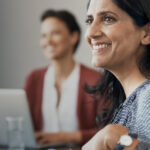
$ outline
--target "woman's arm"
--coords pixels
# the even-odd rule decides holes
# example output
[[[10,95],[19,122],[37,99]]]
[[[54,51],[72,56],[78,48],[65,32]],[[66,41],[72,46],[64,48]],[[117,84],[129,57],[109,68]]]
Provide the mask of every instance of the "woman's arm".
[[[73,132],[63,132],[63,131],[55,133],[45,133],[42,131],[36,132],[35,135],[37,140],[39,144],[50,143],[67,143],[71,142],[74,143],[78,143],[82,145],[84,143],[86,143],[84,142],[88,140],[86,139],[90,139],[96,132],[96,130],[92,129],[90,130],[75,131]]]
[[[82,150],[92,150],[90,149],[95,150],[113,150],[115,149],[118,142],[121,136],[129,133],[129,131],[124,127],[120,125],[117,125],[112,124],[108,125],[97,133],[88,143],[83,146]],[[135,141],[134,139],[132,145],[125,148],[125,150],[134,150],[138,144],[139,142],[139,141],[135,139]]]
[[[35,135],[36,138],[39,144],[52,144],[50,143],[54,144],[69,143],[76,143],[80,144],[82,141],[82,136],[80,131],[70,132],[63,132],[63,131],[55,133],[45,133],[41,131],[40,132],[36,132]]]
[[[82,150],[113,150],[115,149],[118,142],[121,136],[129,133],[129,131],[123,126],[115,124],[112,124],[108,125],[97,133],[88,143],[83,146]],[[133,143],[129,146],[124,148],[124,150],[150,150],[150,144],[148,143],[143,142],[138,140],[139,139],[133,139]]]

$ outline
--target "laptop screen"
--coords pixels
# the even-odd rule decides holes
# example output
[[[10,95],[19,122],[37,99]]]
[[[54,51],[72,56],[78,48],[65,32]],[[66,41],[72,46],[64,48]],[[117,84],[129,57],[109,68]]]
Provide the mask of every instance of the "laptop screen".
[[[36,141],[34,136],[34,132],[32,124],[32,122],[28,105],[26,97],[25,91],[21,89],[0,89],[0,136],[0,146],[3,146],[8,145],[8,119],[22,118],[23,122],[22,123],[22,136],[25,147],[35,147],[37,146]]]

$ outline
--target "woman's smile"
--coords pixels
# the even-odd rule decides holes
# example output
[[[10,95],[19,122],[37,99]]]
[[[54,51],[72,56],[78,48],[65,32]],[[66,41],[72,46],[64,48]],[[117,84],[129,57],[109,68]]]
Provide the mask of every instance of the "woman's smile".
[[[110,49],[112,45],[109,41],[109,44],[108,42],[104,42],[100,43],[101,42],[93,42],[95,41],[91,42],[92,46],[92,54],[97,54],[105,52],[105,51]]]

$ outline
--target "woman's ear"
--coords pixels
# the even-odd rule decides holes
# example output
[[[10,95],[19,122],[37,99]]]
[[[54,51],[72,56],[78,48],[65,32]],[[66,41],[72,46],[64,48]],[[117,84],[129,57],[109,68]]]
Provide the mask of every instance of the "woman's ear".
[[[150,23],[146,24],[145,28],[144,26],[145,34],[143,38],[142,38],[141,42],[143,45],[147,45],[150,44]]]
[[[72,44],[75,45],[79,39],[79,32],[76,31],[72,33]]]

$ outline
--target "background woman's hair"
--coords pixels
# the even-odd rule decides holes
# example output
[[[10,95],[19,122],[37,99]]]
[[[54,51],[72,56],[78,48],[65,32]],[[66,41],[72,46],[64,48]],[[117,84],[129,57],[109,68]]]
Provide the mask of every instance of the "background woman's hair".
[[[46,19],[52,17],[54,17],[60,20],[65,23],[67,27],[70,32],[70,33],[77,32],[79,33],[79,37],[77,42],[74,47],[74,53],[75,53],[80,42],[81,34],[81,30],[79,25],[74,15],[68,11],[64,10],[59,10],[59,11],[51,9],[47,10],[41,15],[41,22],[42,22]]]
[[[119,105],[123,103],[126,97],[122,86],[116,77],[110,72],[106,70],[105,71],[103,77],[99,83],[95,86],[91,87],[87,86],[85,86],[86,91],[89,93],[94,93],[96,98],[102,100],[103,108],[100,108],[100,111],[97,117],[97,121],[100,127],[102,127],[108,123],[111,119],[115,110],[119,107]],[[133,20],[135,24],[136,25],[140,27],[144,26],[149,23],[150,19],[150,0],[112,0],[115,4],[129,15]],[[145,77],[149,78],[150,76],[150,45],[147,45],[146,48],[144,55],[141,58],[138,65],[141,72]],[[105,103],[109,103],[110,107],[107,109],[106,110]],[[90,1],[89,2],[87,6],[88,7],[89,7]],[[99,97],[103,97],[102,99]]]

